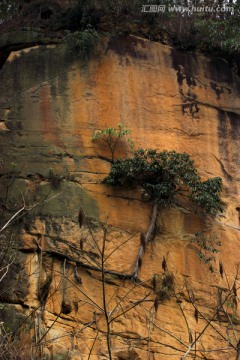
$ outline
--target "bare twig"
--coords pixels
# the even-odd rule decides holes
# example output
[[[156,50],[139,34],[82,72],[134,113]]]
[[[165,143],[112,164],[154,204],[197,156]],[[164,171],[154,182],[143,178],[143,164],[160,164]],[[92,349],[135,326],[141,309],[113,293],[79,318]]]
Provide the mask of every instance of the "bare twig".
[[[9,268],[13,263],[13,261],[11,261],[11,262],[2,268],[0,269],[0,273],[5,269],[6,269],[3,275],[1,276],[0,281],[0,283],[7,274],[9,269]]]
[[[105,277],[104,264],[104,258],[106,241],[107,233],[107,228],[108,227],[104,226],[103,231],[104,231],[103,235],[103,239],[101,257],[101,261],[102,269],[101,267],[102,281],[102,289],[103,305],[105,318],[106,322],[107,330],[107,344],[109,359],[112,360],[111,343],[111,332],[110,325],[109,316],[107,308],[106,297]]]

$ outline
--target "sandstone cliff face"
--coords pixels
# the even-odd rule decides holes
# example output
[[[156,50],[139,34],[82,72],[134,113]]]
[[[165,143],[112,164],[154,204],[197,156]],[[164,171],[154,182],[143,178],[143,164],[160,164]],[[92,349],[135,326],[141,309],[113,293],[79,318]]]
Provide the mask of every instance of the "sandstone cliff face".
[[[8,249],[9,243],[14,250],[15,263],[1,282],[1,319],[13,330],[22,322],[22,337],[32,334],[46,356],[58,359],[108,359],[103,298],[104,284],[108,312],[112,320],[110,324],[112,355],[114,359],[180,359],[190,349],[187,358],[218,359],[235,359],[238,351],[229,345],[238,346],[238,312],[235,295],[230,292],[237,274],[239,242],[239,169],[238,149],[240,106],[240,80],[223,59],[212,59],[197,53],[183,53],[167,46],[134,37],[115,37],[110,40],[104,39],[96,57],[86,62],[81,61],[76,53],[63,45],[39,46],[11,53],[0,73],[0,140],[2,172],[12,172],[14,179],[7,197],[9,206],[16,212],[25,203],[29,211],[19,224],[14,223],[1,238],[3,249]],[[131,130],[136,147],[163,149],[189,153],[194,160],[202,178],[222,176],[224,186],[222,197],[225,212],[215,220],[200,218],[191,211],[180,205],[159,214],[155,240],[147,246],[137,282],[107,274],[104,283],[101,272],[93,270],[94,266],[100,269],[104,229],[98,226],[99,221],[109,224],[105,245],[105,257],[110,255],[104,265],[105,269],[130,275],[138,251],[140,232],[145,232],[149,224],[151,204],[144,202],[138,190],[108,188],[100,183],[110,168],[110,163],[102,158],[110,156],[106,147],[91,141],[93,130],[116,126],[120,121]],[[195,231],[204,231],[220,240],[222,245],[216,259],[213,274],[199,258],[196,245],[190,241]],[[123,142],[118,149],[117,156],[123,157],[131,152]],[[79,208],[85,209],[85,224],[79,228]],[[174,289],[168,284],[164,287],[164,279],[174,273]],[[156,280],[157,294],[150,289],[153,276]],[[0,183],[2,194],[6,195],[6,180]],[[218,271],[219,260],[224,266],[223,278]],[[221,298],[224,299],[224,294],[230,294],[221,309]],[[162,268],[163,258],[167,263],[167,271]],[[9,212],[6,216],[11,217],[14,212]],[[199,312],[196,322],[196,307]]]

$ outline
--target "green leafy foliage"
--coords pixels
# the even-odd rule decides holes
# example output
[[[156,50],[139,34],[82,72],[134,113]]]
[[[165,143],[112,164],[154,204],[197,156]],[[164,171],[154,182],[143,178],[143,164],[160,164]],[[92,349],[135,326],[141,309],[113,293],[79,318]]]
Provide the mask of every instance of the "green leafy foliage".
[[[90,56],[94,51],[101,37],[99,33],[94,29],[93,29],[89,27],[83,31],[77,31],[73,33],[70,33],[66,36],[65,40],[68,44],[70,47],[75,48],[78,52],[80,57],[85,60],[89,58]]]
[[[70,24],[75,23],[78,28],[85,27],[90,24],[97,29],[100,23],[100,28],[105,27],[107,22],[107,31],[113,34],[120,33],[126,34],[130,33],[135,35],[146,36],[154,40],[172,44],[185,49],[199,49],[228,57],[232,54],[236,55],[239,50],[239,33],[240,3],[217,0],[209,0],[205,2],[198,0],[191,2],[187,2],[183,0],[176,1],[172,0],[155,0],[153,4],[143,0],[106,0],[98,1],[92,0],[86,1],[82,0],[78,0],[77,4],[71,11],[71,19]],[[158,5],[165,5],[164,12],[156,10]],[[150,5],[155,6],[155,10],[150,11]]]
[[[165,0],[161,3],[167,6],[164,14],[158,14],[159,20],[162,19],[162,30],[166,30],[173,40],[175,44],[183,48],[198,48],[223,55],[227,55],[236,54],[239,50],[239,33],[240,5],[239,1],[235,2],[209,0],[206,4],[205,2],[195,1],[192,5],[181,0],[177,3],[171,0],[165,1]]]
[[[218,49],[224,53],[231,54],[237,53],[240,48],[240,44],[239,25],[235,23],[236,17],[230,17],[232,18],[222,20],[218,19],[197,19],[194,24],[196,32],[196,43],[200,43],[203,48],[207,49],[214,50]]]
[[[53,169],[49,169],[48,177],[51,184],[54,189],[58,189],[60,186],[64,178],[64,176],[59,174],[59,173],[54,172],[54,170]]]
[[[30,24],[36,27],[44,23],[45,8],[55,15],[47,19],[47,24],[54,29],[66,29],[72,32],[66,38],[68,43],[79,50],[80,56],[85,59],[90,56],[99,39],[98,29],[108,35],[131,34],[177,46],[182,49],[199,49],[223,56],[233,62],[232,54],[236,62],[240,46],[239,36],[240,32],[240,1],[215,0],[187,2],[186,0],[163,0],[155,0],[153,5],[150,1],[142,0],[74,0],[72,4],[57,11],[53,0],[49,2],[39,1],[10,0],[0,2],[0,25],[10,20],[21,21],[25,26]],[[166,6],[163,12],[158,10],[158,5]]]
[[[202,261],[206,264],[208,264],[209,269],[212,273],[214,270],[212,262],[216,260],[215,258],[215,254],[219,252],[219,246],[221,246],[221,242],[214,236],[206,236],[202,233],[200,232],[196,232],[194,237],[191,242],[196,244],[198,248],[198,255],[201,260]]]
[[[222,186],[222,182],[221,178],[217,177],[216,178],[210,179],[206,181],[200,182],[195,185],[192,191],[191,198],[191,199],[203,208],[209,213],[213,213],[214,215],[221,210],[219,195],[221,191]]]
[[[48,174],[47,178],[54,189],[56,189],[60,188],[61,185],[64,180],[71,181],[75,181],[75,177],[69,173],[67,172],[60,173],[55,171],[51,168],[50,168],[48,172]]]
[[[119,123],[117,128],[109,128],[101,130],[96,130],[91,138],[92,141],[101,141],[107,144],[108,147],[111,153],[111,161],[114,162],[114,156],[116,148],[119,143],[119,141],[123,138],[127,141],[130,146],[133,148],[134,144],[130,137],[128,137],[131,133],[131,131],[127,128],[125,128],[123,124]]]
[[[146,191],[152,201],[157,201],[162,206],[168,206],[173,204],[178,196],[186,197],[201,208],[210,215],[215,216],[217,212],[221,210],[219,194],[220,194],[222,182],[220,177],[207,180],[202,182],[198,174],[193,161],[187,153],[178,153],[174,151],[164,151],[160,152],[150,149],[138,149],[132,158],[128,158],[124,160],[116,160],[113,164],[112,168],[109,174],[103,181],[105,184],[113,186],[134,186],[139,185]]]

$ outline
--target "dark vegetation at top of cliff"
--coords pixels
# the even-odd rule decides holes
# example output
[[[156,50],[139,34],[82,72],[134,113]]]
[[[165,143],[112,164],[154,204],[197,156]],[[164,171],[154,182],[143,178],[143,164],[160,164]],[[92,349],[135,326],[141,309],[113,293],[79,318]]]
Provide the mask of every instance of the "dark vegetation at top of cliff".
[[[90,27],[103,34],[114,35],[136,35],[177,47],[182,50],[199,50],[217,56],[221,56],[233,63],[240,64],[240,20],[240,0],[234,0],[190,0],[113,0],[71,0],[67,1],[57,0],[5,0],[0,5],[0,32],[6,32],[22,28],[34,28],[41,31],[47,36],[65,37],[65,30],[72,32],[83,31]],[[165,5],[164,12],[160,11],[159,5]]]

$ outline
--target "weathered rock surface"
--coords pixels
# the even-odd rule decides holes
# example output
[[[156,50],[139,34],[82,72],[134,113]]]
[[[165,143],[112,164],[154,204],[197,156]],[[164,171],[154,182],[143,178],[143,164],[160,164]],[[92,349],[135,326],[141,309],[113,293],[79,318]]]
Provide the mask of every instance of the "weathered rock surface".
[[[235,359],[237,351],[229,343],[237,347],[239,328],[238,311],[230,290],[237,274],[239,243],[239,160],[240,80],[224,60],[209,58],[197,53],[183,53],[164,45],[133,37],[117,37],[104,40],[95,57],[87,62],[81,61],[76,53],[63,45],[39,46],[11,53],[0,73],[0,139],[1,159],[5,173],[11,171],[15,174],[8,197],[9,211],[8,218],[25,203],[29,211],[20,224],[13,224],[12,230],[1,238],[6,249],[8,238],[12,241],[16,259],[1,283],[2,320],[11,324],[10,314],[16,313],[20,320],[25,316],[37,343],[42,342],[47,355],[54,354],[54,359],[89,359],[107,359],[106,322],[103,309],[103,284],[101,272],[92,270],[93,266],[100,269],[103,230],[97,226],[98,221],[106,222],[110,227],[106,242],[106,269],[125,274],[131,274],[139,244],[140,233],[147,230],[151,213],[151,205],[143,200],[137,190],[108,188],[100,183],[111,167],[103,157],[110,157],[107,148],[90,140],[94,130],[116,126],[120,121],[131,130],[136,147],[164,149],[190,153],[203,179],[216,176],[222,176],[224,186],[222,197],[225,212],[215,220],[201,218],[180,205],[159,214],[156,238],[146,249],[138,281],[120,279],[112,274],[106,274],[105,289],[108,310],[111,314],[111,338],[113,359],[180,359],[194,340],[198,339],[187,358]],[[199,260],[197,246],[190,241],[196,231],[203,231],[218,238],[222,245],[214,263],[215,272],[211,273],[206,265]],[[163,288],[164,271],[161,264],[165,257],[168,266],[167,274],[173,273],[175,277],[174,290]],[[219,307],[219,298],[221,293],[230,295],[223,307],[228,309],[229,316]],[[116,153],[123,158],[131,151],[123,142]],[[80,229],[78,218],[81,207],[87,220]],[[159,289],[157,294],[150,290],[154,273]],[[197,323],[195,309],[189,300],[193,298],[200,315]],[[218,261],[224,264],[223,279],[218,272]],[[0,184],[2,194],[6,194],[6,180]],[[158,296],[158,310],[152,302]],[[16,322],[12,322],[12,329],[16,328]]]

